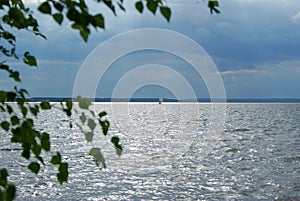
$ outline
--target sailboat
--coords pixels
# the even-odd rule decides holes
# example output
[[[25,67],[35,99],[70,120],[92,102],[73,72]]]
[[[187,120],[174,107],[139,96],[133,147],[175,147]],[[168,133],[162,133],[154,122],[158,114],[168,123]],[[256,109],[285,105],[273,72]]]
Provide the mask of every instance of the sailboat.
[[[160,105],[163,101],[163,98],[161,96],[159,99],[159,103]]]

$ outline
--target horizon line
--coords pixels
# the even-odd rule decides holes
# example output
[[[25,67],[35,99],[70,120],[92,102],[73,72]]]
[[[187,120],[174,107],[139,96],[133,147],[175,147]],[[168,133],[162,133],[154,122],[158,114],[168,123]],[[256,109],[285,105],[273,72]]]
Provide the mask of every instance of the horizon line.
[[[213,98],[215,99],[207,98],[200,98],[192,99],[185,99],[167,98],[163,98],[164,102],[288,102],[286,103],[291,102],[289,103],[296,102],[300,102],[300,98],[226,98],[225,100],[222,98]],[[95,98],[87,98],[95,102],[158,102],[161,97],[155,98],[142,97],[122,98],[101,98],[97,97]],[[36,102],[40,101],[47,100],[50,102],[59,102],[71,99],[73,100],[76,98],[68,97],[50,97],[52,96],[46,97],[47,96],[39,97],[38,96],[34,97],[28,98],[29,101]]]

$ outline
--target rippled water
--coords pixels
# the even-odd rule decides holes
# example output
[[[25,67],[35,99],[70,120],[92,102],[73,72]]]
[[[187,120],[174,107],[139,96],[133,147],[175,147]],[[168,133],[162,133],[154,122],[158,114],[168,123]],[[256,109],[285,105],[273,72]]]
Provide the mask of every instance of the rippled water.
[[[110,136],[118,135],[124,148],[124,154],[118,158],[108,140],[101,136],[101,130],[92,143],[86,143],[84,135],[76,127],[68,129],[68,117],[58,112],[50,112],[46,115],[39,118],[37,127],[50,133],[52,141],[52,155],[58,150],[64,155],[64,161],[69,162],[69,182],[61,187],[55,180],[55,167],[47,166],[43,167],[37,177],[26,168],[28,162],[19,157],[20,151],[5,151],[5,148],[10,148],[9,137],[1,131],[1,137],[0,166],[8,169],[11,174],[10,179],[16,183],[18,188],[17,200],[155,200],[273,200],[278,197],[286,195],[291,196],[300,196],[300,104],[228,104],[226,110],[226,118],[223,127],[216,129],[211,124],[211,112],[218,112],[218,107],[225,105],[219,104],[212,108],[212,104],[151,104],[132,103],[128,104],[96,104],[96,110],[105,110],[110,114],[108,118],[111,122]],[[94,146],[101,146],[107,161],[107,169],[102,169],[96,166],[88,154],[89,149]]]

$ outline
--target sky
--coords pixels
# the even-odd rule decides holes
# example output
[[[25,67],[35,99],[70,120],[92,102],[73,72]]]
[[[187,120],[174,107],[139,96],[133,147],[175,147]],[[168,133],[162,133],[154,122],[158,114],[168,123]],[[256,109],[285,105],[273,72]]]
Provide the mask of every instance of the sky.
[[[128,96],[132,97],[160,97],[171,98],[181,96],[187,91],[192,91],[195,97],[203,98],[210,97],[220,86],[219,82],[212,83],[206,81],[216,78],[208,78],[204,71],[198,72],[194,64],[198,62],[210,69],[212,74],[221,78],[226,97],[231,98],[300,98],[300,0],[219,0],[221,15],[211,15],[204,0],[168,0],[167,4],[172,10],[172,17],[169,23],[157,12],[155,16],[146,10],[141,16],[134,8],[134,1],[125,1],[126,12],[119,11],[117,17],[102,7],[92,6],[92,13],[97,9],[102,9],[106,22],[106,30],[93,31],[88,43],[83,42],[78,32],[71,30],[69,22],[64,22],[62,26],[57,25],[49,16],[44,16],[35,11],[36,16],[39,20],[41,31],[47,36],[47,40],[38,38],[27,32],[17,33],[18,39],[18,52],[28,50],[38,58],[38,68],[24,67],[20,62],[8,61],[10,65],[20,71],[22,82],[20,87],[27,88],[32,97],[48,96],[57,97],[67,97],[72,96],[77,77],[82,71],[84,63],[88,61],[92,52],[99,58],[93,65],[97,67],[93,70],[108,68],[101,75],[97,74],[96,90],[94,96],[99,97],[112,97],[118,86],[127,87],[132,86],[125,80],[142,81]],[[147,47],[119,56],[108,67],[104,60],[122,48],[138,46],[140,36],[128,37],[121,41],[117,40],[120,35],[131,32],[137,29],[147,28],[155,28],[178,33],[188,43],[166,42],[173,40],[164,35],[152,37],[151,43],[163,47],[177,48],[177,54],[164,51],[158,48],[147,49]],[[12,85],[6,75],[0,75],[0,87],[8,90]],[[191,45],[191,40],[198,45],[202,52],[194,57],[196,62],[186,55],[196,53]],[[105,56],[96,54],[95,48],[101,49],[103,42],[111,46],[105,49]],[[34,9],[38,3],[28,1],[29,5]],[[85,77],[86,84],[93,78]]]

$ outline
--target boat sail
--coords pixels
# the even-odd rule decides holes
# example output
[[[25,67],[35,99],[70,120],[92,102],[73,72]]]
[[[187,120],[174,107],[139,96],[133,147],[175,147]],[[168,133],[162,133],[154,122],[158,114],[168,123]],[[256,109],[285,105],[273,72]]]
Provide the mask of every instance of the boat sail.
[[[163,98],[161,96],[159,99],[159,103],[160,105],[163,101]]]

